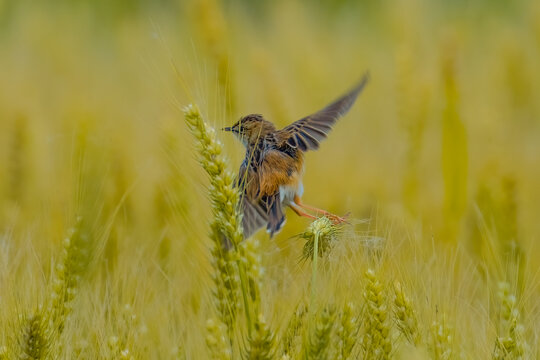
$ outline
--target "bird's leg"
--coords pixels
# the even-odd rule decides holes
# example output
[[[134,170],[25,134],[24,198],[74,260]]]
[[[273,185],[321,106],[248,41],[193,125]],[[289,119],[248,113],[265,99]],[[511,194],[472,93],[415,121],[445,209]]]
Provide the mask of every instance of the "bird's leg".
[[[337,215],[330,213],[327,211],[318,208],[303,204],[300,199],[299,195],[295,195],[294,199],[294,203],[304,209],[305,209],[316,212],[316,213],[321,214],[327,217],[331,220],[336,224],[340,224],[341,223],[346,222],[346,219]]]
[[[289,206],[296,214],[300,216],[305,217],[312,219],[316,219],[318,218],[308,213],[303,211],[299,208],[295,205],[297,204],[290,203]]]

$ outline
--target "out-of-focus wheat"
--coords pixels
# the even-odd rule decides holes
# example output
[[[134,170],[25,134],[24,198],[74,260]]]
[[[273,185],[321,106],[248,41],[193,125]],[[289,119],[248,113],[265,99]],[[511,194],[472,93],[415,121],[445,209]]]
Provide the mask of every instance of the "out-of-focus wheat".
[[[431,339],[430,348],[432,357],[436,360],[446,360],[453,359],[456,354],[454,347],[454,340],[453,329],[448,324],[446,320],[444,314],[441,320],[437,320],[433,322],[431,326],[430,339]]]
[[[7,346],[3,346],[5,345],[1,346],[0,347],[0,360],[7,360],[8,358],[8,351]]]
[[[217,360],[228,360],[232,359],[232,355],[230,347],[230,344],[228,344],[227,335],[227,327],[221,322],[217,319],[209,319],[206,324],[207,333],[206,338],[206,343],[208,347],[212,359]]]
[[[63,241],[61,253],[61,261],[56,265],[54,276],[52,283],[53,287],[51,298],[50,310],[52,316],[53,330],[61,334],[64,328],[66,319],[71,311],[71,304],[76,294],[79,281],[80,283],[81,269],[81,264],[85,262],[81,258],[87,255],[88,250],[83,247],[89,241],[84,238],[88,235],[83,232],[82,225],[82,220],[80,217],[73,228],[69,230],[69,234]]]
[[[313,324],[307,328],[311,328],[306,345],[307,347],[304,351],[304,356],[308,359],[319,359],[324,360],[332,357],[331,348],[332,342],[331,340],[334,327],[336,312],[334,307],[328,305],[324,307],[318,316],[316,316],[314,324]]]
[[[416,312],[412,306],[412,302],[406,295],[403,290],[401,283],[397,281],[394,284],[394,317],[397,327],[409,342],[413,345],[418,346],[421,342],[421,334],[419,330],[418,321]]]
[[[35,360],[46,359],[49,354],[51,345],[50,340],[50,332],[47,323],[47,319],[43,314],[41,309],[39,309],[27,318],[23,318],[21,321],[21,333],[18,339],[19,351],[18,357],[21,359],[30,359]]]
[[[455,241],[459,231],[461,218],[466,207],[467,197],[468,153],[467,131],[460,114],[460,105],[457,70],[457,44],[455,39],[449,39],[443,52],[442,67],[442,74],[444,81],[445,106],[442,118],[442,167],[445,191],[444,206],[446,234],[450,241]]]
[[[294,358],[298,351],[298,343],[297,339],[301,333],[302,327],[303,326],[306,313],[307,312],[303,304],[299,304],[291,316],[285,329],[281,337],[282,346],[283,350],[283,356],[289,356]]]
[[[357,340],[357,335],[359,324],[359,320],[355,311],[355,307],[353,303],[347,303],[343,308],[341,312],[337,331],[336,331],[338,340],[337,359],[344,360],[348,359],[352,352]]]
[[[498,290],[498,295],[500,303],[499,327],[499,332],[495,344],[493,355],[493,359],[501,360],[504,359],[524,359],[528,358],[528,353],[529,349],[524,332],[524,327],[521,323],[520,318],[520,313],[517,307],[517,300],[515,295],[511,293],[509,282],[500,282]]]
[[[131,354],[130,350],[126,347],[124,343],[116,336],[110,336],[107,344],[109,348],[109,359],[112,360],[118,359],[125,360],[132,360],[135,358]]]
[[[363,296],[365,301],[365,308],[363,312],[364,328],[361,343],[363,349],[364,357],[370,359],[389,359],[392,349],[392,343],[389,324],[388,323],[388,309],[386,301],[386,295],[383,290],[383,286],[377,278],[374,270],[368,269],[365,273],[366,284]]]
[[[251,334],[249,340],[248,346],[245,357],[250,360],[268,360],[273,359],[274,343],[273,335],[271,330],[267,325],[263,315],[261,313],[254,322],[254,329]]]
[[[539,273],[538,250],[540,201],[538,157],[540,103],[534,95],[540,93],[540,3],[533,1],[456,2],[419,0],[379,1],[199,1],[0,1],[0,290],[0,346],[0,360],[34,356],[51,358],[234,359],[245,356],[296,359],[308,357],[325,303],[335,308],[329,346],[313,346],[312,350],[328,358],[388,357],[384,347],[391,343],[391,358],[538,358],[540,303],[534,274]],[[258,112],[282,125],[315,111],[345,89],[367,68],[373,76],[368,90],[336,127],[318,152],[306,154],[305,199],[337,213],[351,213],[348,229],[326,237],[313,229],[327,220],[311,223],[287,210],[287,226],[271,240],[263,233],[244,240],[233,174],[245,154],[241,144],[224,134],[222,147],[213,129],[232,124],[241,115]],[[189,110],[188,132],[174,105],[196,102],[201,112]],[[510,282],[510,289],[492,297],[494,282]],[[193,142],[209,180],[192,159]],[[367,267],[378,269],[374,279],[362,275]],[[469,232],[463,236],[465,213]]]

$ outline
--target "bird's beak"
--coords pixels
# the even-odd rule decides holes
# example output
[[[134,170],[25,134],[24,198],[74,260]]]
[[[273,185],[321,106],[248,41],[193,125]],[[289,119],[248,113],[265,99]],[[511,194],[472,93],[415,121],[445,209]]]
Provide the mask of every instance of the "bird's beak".
[[[232,128],[230,127],[225,127],[220,130],[224,131],[232,131]]]

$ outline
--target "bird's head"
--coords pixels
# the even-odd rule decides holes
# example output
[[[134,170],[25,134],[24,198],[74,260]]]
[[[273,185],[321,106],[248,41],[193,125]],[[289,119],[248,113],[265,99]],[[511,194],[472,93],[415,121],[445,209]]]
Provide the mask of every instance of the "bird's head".
[[[241,119],[232,126],[223,128],[222,130],[231,132],[241,140],[246,146],[257,143],[260,139],[267,135],[267,134],[276,130],[275,126],[269,121],[265,120],[260,114],[251,114],[241,118]]]

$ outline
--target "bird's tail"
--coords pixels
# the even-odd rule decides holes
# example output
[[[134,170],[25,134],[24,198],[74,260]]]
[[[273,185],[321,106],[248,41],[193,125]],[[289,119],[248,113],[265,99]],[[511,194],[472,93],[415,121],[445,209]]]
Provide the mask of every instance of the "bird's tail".
[[[279,232],[285,223],[285,218],[281,204],[279,193],[274,196],[269,207],[268,216],[267,231],[270,235],[272,237],[275,233]]]

